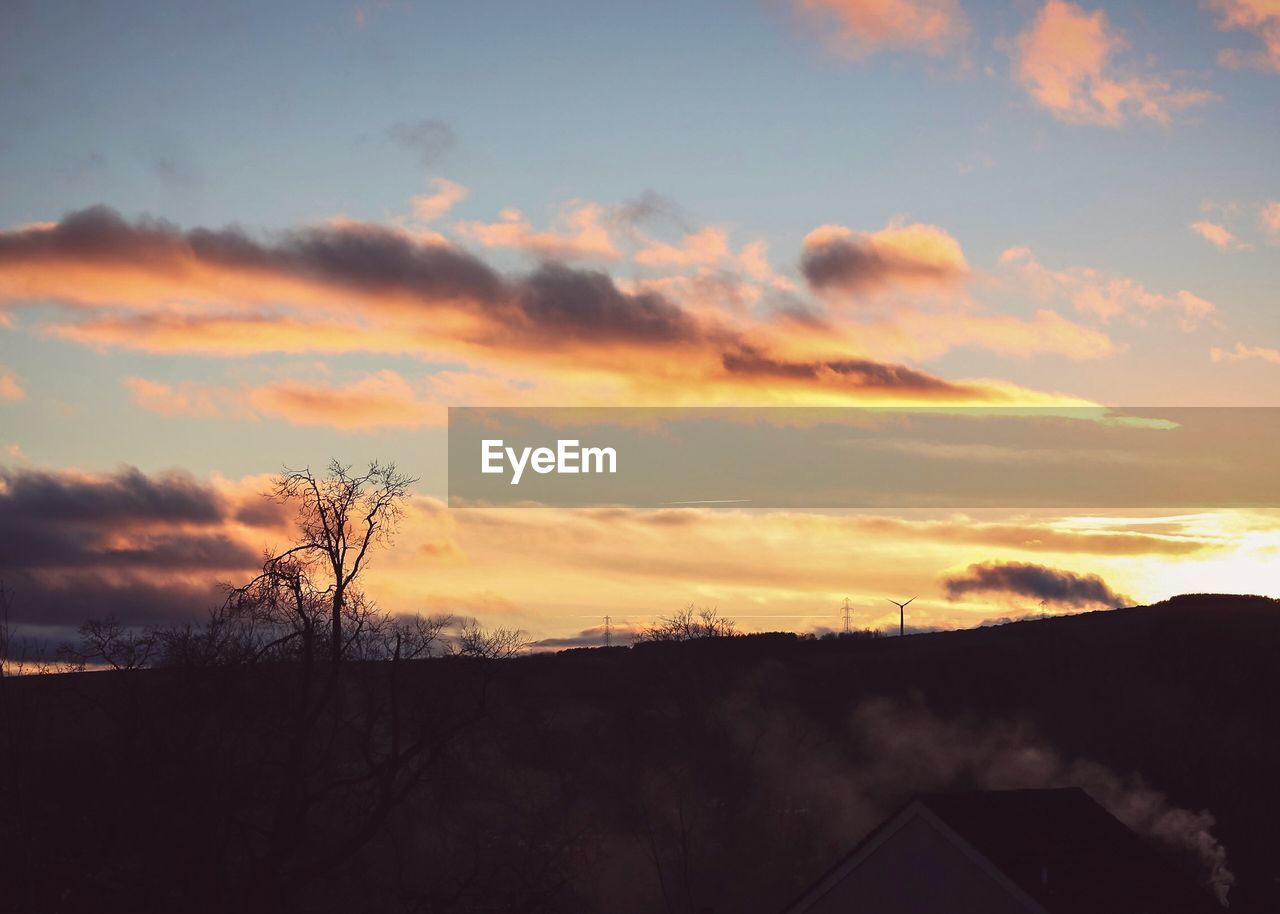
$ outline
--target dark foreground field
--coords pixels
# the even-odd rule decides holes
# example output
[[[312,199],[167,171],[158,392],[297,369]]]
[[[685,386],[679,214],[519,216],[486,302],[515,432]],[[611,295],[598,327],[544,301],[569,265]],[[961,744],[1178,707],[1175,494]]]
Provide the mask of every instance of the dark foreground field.
[[[1231,911],[1280,911],[1280,729],[1274,725],[1280,682],[1280,603],[1256,598],[1185,597],[1160,605],[951,633],[849,641],[800,641],[791,636],[763,636],[583,651],[510,660],[446,659],[344,666],[339,674],[287,664],[40,676],[0,681],[0,853],[5,911],[363,911],[774,912],[902,802],[919,791],[1077,784],[1230,900]]]

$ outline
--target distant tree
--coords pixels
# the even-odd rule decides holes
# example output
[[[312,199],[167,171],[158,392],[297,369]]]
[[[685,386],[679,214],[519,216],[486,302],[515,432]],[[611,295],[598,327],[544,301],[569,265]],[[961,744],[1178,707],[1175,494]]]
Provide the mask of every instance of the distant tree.
[[[390,655],[405,660],[419,659],[431,656],[435,653],[435,647],[441,640],[443,631],[454,621],[450,615],[435,615],[429,616],[415,615],[410,617],[399,617],[392,621],[383,645],[393,645]],[[383,655],[388,653],[384,646]]]
[[[363,472],[354,472],[351,466],[332,459],[325,474],[317,475],[308,468],[284,471],[276,480],[271,494],[283,503],[297,505],[296,527],[299,536],[295,545],[266,561],[262,576],[250,585],[256,587],[265,581],[269,589],[280,590],[283,612],[287,612],[309,632],[314,632],[316,599],[320,597],[327,606],[330,630],[330,656],[336,661],[344,655],[344,618],[357,601],[354,594],[372,548],[389,542],[398,527],[409,488],[417,480],[399,472],[394,463],[371,462]]]
[[[229,666],[247,664],[260,657],[263,637],[251,619],[229,610],[229,604],[210,611],[207,621],[200,625],[187,623],[159,628],[156,633],[160,649],[152,665],[186,668]]]
[[[656,622],[640,631],[635,639],[640,642],[675,642],[736,636],[740,633],[734,620],[721,616],[716,608],[699,608],[691,603],[682,609],[668,616],[661,616]]]
[[[526,646],[525,633],[519,630],[505,628],[483,629],[475,619],[463,620],[459,632],[451,644],[451,653],[459,656],[486,659],[507,659],[521,652]]]
[[[885,633],[881,629],[865,628],[839,632],[829,631],[823,633],[818,640],[825,641],[842,641],[875,639],[885,637]]]
[[[115,670],[134,670],[147,666],[160,649],[161,643],[156,631],[152,628],[138,629],[126,626],[113,615],[103,619],[91,619],[81,625],[78,630],[80,645],[64,645],[60,652],[64,658],[80,666],[95,663],[103,663]]]

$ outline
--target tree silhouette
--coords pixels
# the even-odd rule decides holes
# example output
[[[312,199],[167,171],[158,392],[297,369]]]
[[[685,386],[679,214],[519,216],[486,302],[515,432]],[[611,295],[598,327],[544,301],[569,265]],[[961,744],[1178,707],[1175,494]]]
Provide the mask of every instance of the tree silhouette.
[[[276,479],[271,493],[282,502],[297,504],[297,544],[267,560],[262,575],[251,587],[268,580],[270,588],[284,588],[307,632],[312,632],[315,619],[311,602],[318,593],[327,603],[330,621],[330,657],[336,661],[342,658],[344,645],[343,622],[360,574],[365,568],[371,548],[388,542],[397,528],[409,488],[417,480],[398,472],[395,463],[370,462],[366,470],[356,474],[350,465],[332,459],[324,475],[317,475],[309,469],[286,470]]]
[[[636,637],[638,642],[676,642],[712,638],[732,637],[739,634],[735,621],[721,616],[716,608],[698,608],[691,603],[669,616],[661,616],[656,622],[640,631]]]

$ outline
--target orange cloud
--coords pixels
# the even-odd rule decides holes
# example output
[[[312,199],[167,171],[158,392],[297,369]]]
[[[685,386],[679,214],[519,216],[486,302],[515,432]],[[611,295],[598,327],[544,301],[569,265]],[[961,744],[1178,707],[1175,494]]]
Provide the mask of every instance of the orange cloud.
[[[45,328],[46,332],[63,339],[99,349],[122,348],[151,353],[176,353],[231,357],[270,353],[286,354],[372,352],[391,354],[423,353],[424,345],[392,327],[364,323],[304,319],[290,315],[195,314],[161,312],[153,314],[110,315],[98,318],[53,324]]]
[[[762,316],[694,310],[654,289],[620,287],[606,273],[547,262],[529,274],[506,276],[459,248],[424,242],[394,228],[346,222],[280,234],[263,240],[235,230],[180,230],[163,222],[129,223],[107,209],[92,209],[70,215],[59,223],[0,232],[0,302],[61,301],[71,310],[48,331],[90,345],[231,355],[259,352],[357,351],[406,352],[434,360],[461,360],[474,372],[499,374],[563,393],[567,401],[611,396],[637,405],[909,402],[1042,400],[1042,396],[1007,384],[943,380],[917,368],[883,362],[854,341],[834,335],[824,343],[783,310]],[[954,239],[935,226],[893,226],[881,232],[838,239],[848,252],[866,254],[857,282],[932,283],[951,280],[967,267]],[[304,392],[285,389],[248,401],[257,411],[302,403]],[[394,392],[386,389],[381,419],[417,414],[413,405],[385,403]],[[161,403],[162,391],[133,391]]]
[[[602,220],[602,209],[595,203],[572,203],[563,209],[559,216],[560,230],[535,231],[518,209],[505,209],[499,215],[499,221],[491,223],[468,221],[458,223],[455,227],[458,232],[486,247],[513,248],[544,258],[563,260],[590,258],[613,260],[621,256]]]
[[[1015,77],[1036,103],[1066,123],[1118,126],[1133,116],[1168,124],[1175,112],[1217,98],[1209,91],[1174,87],[1167,77],[1141,76],[1121,70],[1112,63],[1115,55],[1129,46],[1124,37],[1113,28],[1104,10],[1089,12],[1066,0],[1048,0],[1026,31],[1017,36],[1012,46]]]
[[[1245,249],[1250,246],[1240,241],[1225,225],[1206,220],[1194,222],[1190,226],[1191,230],[1212,244],[1221,249]]]
[[[1253,51],[1244,51],[1237,49],[1223,49],[1217,57],[1222,65],[1236,69],[1246,68],[1280,72],[1280,5],[1273,0],[1205,0],[1204,6],[1221,14],[1216,26],[1223,31],[1248,30],[1262,41],[1261,49]]]
[[[412,381],[392,370],[381,370],[339,385],[314,378],[288,377],[260,385],[224,386],[188,382],[169,384],[136,377],[127,377],[122,381],[139,407],[164,416],[230,416],[279,419],[294,425],[365,431],[395,427],[443,426],[447,419],[447,406],[478,402],[529,405],[554,402],[535,390],[526,389],[505,379],[443,371]]]
[[[767,242],[758,240],[747,243],[735,255],[724,229],[706,227],[686,234],[677,245],[647,238],[631,259],[637,266],[669,268],[680,270],[696,270],[702,279],[711,279],[726,287],[735,285],[737,295],[757,299],[764,289],[791,290],[795,284],[774,271],[769,263]],[[667,286],[682,285],[683,277],[668,277]],[[658,287],[664,280],[650,281],[650,287]]]
[[[129,390],[135,403],[144,409],[165,416],[195,416],[208,417],[220,415],[223,411],[218,404],[218,392],[208,386],[189,382],[174,385],[153,381],[138,377],[128,377],[123,380],[124,386]]]
[[[1267,237],[1268,243],[1280,243],[1280,201],[1267,201],[1259,207],[1258,222],[1260,228]]]
[[[804,239],[801,269],[811,287],[820,290],[865,292],[896,285],[932,287],[952,287],[969,274],[969,268],[958,241],[938,226],[924,224],[892,225],[875,232],[857,232],[840,225],[824,225],[811,231]]]
[[[431,182],[434,188],[434,193],[412,197],[411,203],[414,216],[420,221],[429,223],[442,217],[455,205],[467,197],[470,192],[466,187],[443,178],[434,178]]]
[[[834,348],[865,359],[932,359],[960,346],[1024,357],[1051,352],[1079,359],[1099,359],[1123,350],[1103,332],[1071,321],[1045,308],[1030,317],[984,313],[970,300],[962,281],[972,273],[957,239],[938,226],[893,224],[877,232],[855,232],[843,226],[823,226],[808,234],[801,268],[819,288],[837,287],[859,291],[892,289],[897,295],[875,301],[892,306],[886,314],[868,319],[868,307],[827,314],[816,310],[782,310],[765,323],[751,322],[752,330],[767,334],[775,355],[785,355],[791,363],[823,360]],[[766,281],[752,281],[732,271],[700,267],[696,274],[622,281],[619,286],[632,294],[654,291],[698,314],[726,316],[741,321],[765,303],[768,288],[786,288],[785,281],[769,270],[763,242],[754,242],[730,259],[739,265],[758,252]],[[666,246],[664,262],[685,264],[685,251],[696,248],[688,234],[682,247]],[[901,292],[924,292],[928,309]],[[705,246],[723,258],[729,246],[717,244]],[[859,304],[868,304],[871,296],[860,296]]]
[[[17,401],[25,398],[26,391],[17,378],[11,371],[0,366],[0,402],[7,401]]]
[[[708,227],[685,235],[679,247],[651,239],[633,258],[635,263],[644,266],[687,268],[693,266],[712,266],[731,257],[731,253],[726,234],[722,229]]]
[[[969,24],[958,0],[793,0],[793,10],[811,20],[827,34],[827,44],[836,52],[855,60],[860,60],[882,50],[913,50],[936,56],[945,53],[968,34]]]
[[[743,246],[738,256],[738,265],[752,280],[783,290],[791,290],[795,285],[788,279],[775,273],[769,263],[767,242],[759,239]]]
[[[316,425],[347,430],[365,430],[387,427],[416,427],[428,424],[443,425],[445,413],[437,404],[424,401],[402,376],[392,370],[382,370],[346,386],[328,386],[289,380],[253,388],[247,392],[247,402],[260,414],[281,419],[295,425]]]

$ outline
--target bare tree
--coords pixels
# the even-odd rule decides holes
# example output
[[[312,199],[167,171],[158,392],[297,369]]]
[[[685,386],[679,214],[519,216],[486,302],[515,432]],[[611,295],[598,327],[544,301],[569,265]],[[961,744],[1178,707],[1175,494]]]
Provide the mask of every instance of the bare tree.
[[[699,608],[691,603],[682,609],[668,616],[662,616],[653,624],[641,630],[635,640],[642,642],[653,642],[688,641],[701,639],[730,637],[740,634],[733,619],[722,617],[716,608]]]
[[[227,616],[241,624],[250,634],[250,641],[255,644],[254,658],[299,655],[307,666],[314,660],[317,633],[322,631],[331,606],[328,596],[312,579],[312,563],[305,554],[267,555],[261,573],[248,584],[230,591],[226,606]]]
[[[405,660],[421,659],[435,655],[437,644],[442,643],[443,632],[453,621],[453,617],[448,615],[436,615],[426,616],[416,615],[396,618],[391,623],[389,636],[384,643],[392,647],[390,651],[384,646],[382,654]]]
[[[309,589],[326,597],[330,622],[330,655],[335,661],[342,658],[344,642],[343,625],[351,595],[373,547],[388,542],[395,533],[409,488],[416,480],[398,472],[395,463],[371,462],[363,472],[353,472],[352,466],[333,459],[324,474],[318,475],[309,469],[286,470],[276,479],[272,494],[283,503],[296,503],[298,540],[294,546],[269,559],[263,573],[267,576],[280,576],[287,588],[294,576],[306,577]]]
[[[156,633],[160,649],[152,664],[172,667],[189,668],[231,666],[247,664],[259,658],[263,637],[253,620],[233,609],[234,604],[230,600],[226,604],[210,611],[207,620],[202,624],[187,623],[159,628]]]
[[[155,630],[149,628],[138,630],[125,625],[112,615],[102,619],[91,619],[82,624],[78,630],[81,640],[79,647],[64,645],[60,653],[74,664],[82,665],[101,661],[115,670],[135,670],[146,666],[161,646]]]
[[[454,655],[483,659],[507,659],[515,656],[527,647],[526,635],[521,630],[505,628],[485,629],[474,619],[468,619],[461,622],[460,631],[451,643],[451,651]]]

